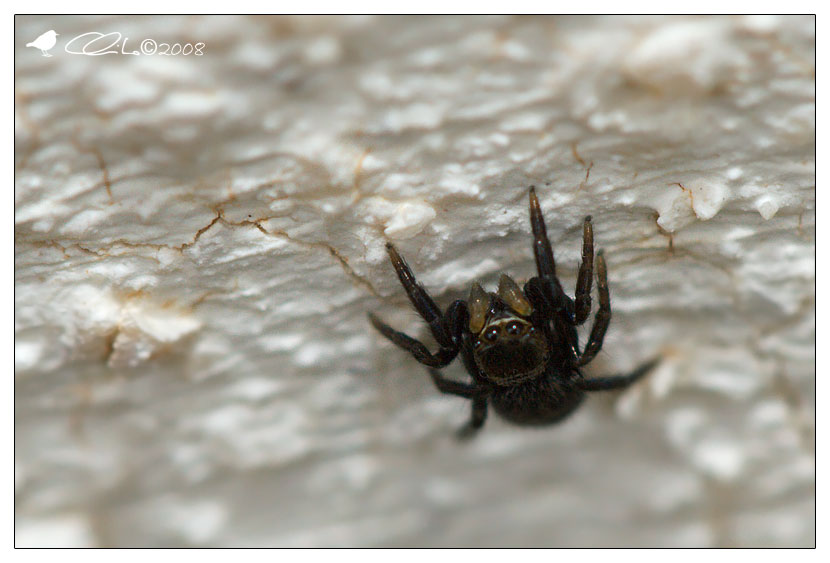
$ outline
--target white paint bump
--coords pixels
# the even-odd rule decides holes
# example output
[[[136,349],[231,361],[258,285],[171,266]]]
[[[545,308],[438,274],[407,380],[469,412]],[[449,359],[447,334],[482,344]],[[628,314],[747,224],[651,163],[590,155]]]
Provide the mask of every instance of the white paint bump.
[[[691,202],[688,193],[680,189],[676,186],[670,186],[654,197],[653,203],[659,216],[657,220],[658,225],[663,229],[669,232],[673,232],[693,222],[694,218],[691,207]]]
[[[768,220],[775,216],[775,215],[779,209],[778,203],[771,196],[761,196],[756,200],[755,205],[756,209],[765,220]]]
[[[736,70],[749,64],[746,54],[735,47],[730,28],[724,20],[714,23],[709,20],[690,21],[677,19],[665,25],[658,26],[625,57],[623,66],[627,75],[633,80],[657,89],[682,94],[709,92],[723,82],[733,78]]]
[[[692,195],[692,203],[694,212],[697,217],[702,220],[708,220],[712,218],[720,211],[728,197],[728,190],[724,184],[716,179],[704,178],[699,178],[690,181],[684,185],[686,189],[690,190]]]
[[[392,218],[388,223],[384,232],[390,238],[401,240],[412,238],[423,230],[436,216],[435,209],[423,202],[407,202],[400,205],[396,210]]]
[[[127,303],[123,308],[116,338],[113,343],[113,349],[108,361],[109,367],[135,367],[146,361],[162,346],[174,343],[201,327],[201,322],[186,312],[177,308],[160,306],[153,303],[148,299],[135,299]]]

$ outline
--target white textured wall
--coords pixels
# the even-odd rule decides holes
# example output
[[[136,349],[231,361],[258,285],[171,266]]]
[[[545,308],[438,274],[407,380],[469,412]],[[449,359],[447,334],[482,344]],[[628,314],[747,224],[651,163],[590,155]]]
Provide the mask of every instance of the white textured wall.
[[[15,203],[16,532],[18,545],[207,546],[808,546],[815,543],[814,500],[815,250],[815,30],[813,17],[587,18],[26,18],[16,18]],[[465,295],[474,279],[492,286],[502,270],[523,281],[532,275],[526,187],[537,184],[565,286],[573,287],[582,216],[593,213],[598,245],[606,249],[615,315],[603,351],[589,373],[610,374],[661,353],[666,360],[652,376],[627,392],[596,397],[563,425],[539,430],[516,429],[492,417],[478,440],[462,446],[451,434],[468,416],[467,402],[435,392],[423,368],[370,330],[364,313],[373,310],[398,327],[423,336],[424,326],[409,309],[382,246],[393,240],[441,305]],[[134,49],[143,40],[205,42],[205,56],[71,56],[62,49],[69,38],[87,31],[120,32]],[[49,28],[60,34],[51,59],[24,45]]]

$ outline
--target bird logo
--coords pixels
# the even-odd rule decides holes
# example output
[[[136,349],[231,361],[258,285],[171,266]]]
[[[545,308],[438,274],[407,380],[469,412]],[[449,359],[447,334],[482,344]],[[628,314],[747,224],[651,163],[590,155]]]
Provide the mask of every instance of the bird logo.
[[[25,46],[29,47],[33,47],[41,50],[44,57],[51,57],[53,56],[47,52],[55,46],[58,34],[53,30],[49,30],[41,35],[36,39]]]

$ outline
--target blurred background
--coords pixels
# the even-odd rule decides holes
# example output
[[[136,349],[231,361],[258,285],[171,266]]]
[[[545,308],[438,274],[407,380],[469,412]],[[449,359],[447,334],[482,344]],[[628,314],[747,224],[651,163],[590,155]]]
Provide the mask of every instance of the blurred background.
[[[17,546],[582,546],[815,546],[814,491],[815,317],[815,18],[805,17],[165,17],[16,17],[15,22],[15,525]],[[572,293],[579,256],[582,217],[593,214],[597,246],[606,249],[614,315],[602,352],[588,369],[589,376],[622,372],[658,354],[664,361],[650,376],[624,392],[595,395],[564,424],[533,430],[512,427],[492,416],[476,440],[460,445],[452,434],[470,415],[467,401],[437,393],[423,368],[370,329],[365,314],[373,310],[393,326],[427,339],[424,324],[410,308],[382,247],[393,240],[440,306],[466,296],[474,280],[493,290],[501,271],[523,283],[534,274],[526,203],[529,185],[537,185],[563,284]],[[464,371],[454,364],[447,373],[462,380]]]

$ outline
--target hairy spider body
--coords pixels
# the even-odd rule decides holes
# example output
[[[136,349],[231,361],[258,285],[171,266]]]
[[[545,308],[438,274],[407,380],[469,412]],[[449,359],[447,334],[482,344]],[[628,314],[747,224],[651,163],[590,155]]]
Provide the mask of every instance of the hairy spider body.
[[[594,359],[600,349],[611,318],[610,295],[604,258],[601,250],[596,257],[596,265],[599,306],[586,346],[580,350],[576,328],[589,318],[594,260],[592,220],[589,215],[583,222],[582,262],[578,274],[574,300],[565,293],[555,273],[555,262],[535,189],[531,186],[529,195],[534,254],[538,273],[521,288],[507,275],[501,276],[497,293],[486,293],[478,283],[473,284],[468,301],[456,300],[443,315],[392,244],[386,244],[390,259],[411,302],[427,323],[440,348],[434,355],[422,343],[390,327],[370,313],[370,321],[381,334],[426,365],[439,391],[469,399],[472,403],[471,419],[459,431],[460,437],[471,437],[484,425],[489,403],[502,418],[517,425],[538,426],[553,424],[565,418],[581,404],[586,392],[625,388],[646,373],[658,362],[654,359],[628,374],[586,379],[579,369]],[[465,383],[445,378],[439,371],[459,355],[473,383]]]
[[[504,419],[518,425],[527,426],[540,426],[552,424],[565,418],[581,404],[584,398],[584,392],[571,377],[562,378],[559,373],[550,372],[515,386],[494,388],[490,398],[494,410]]]

